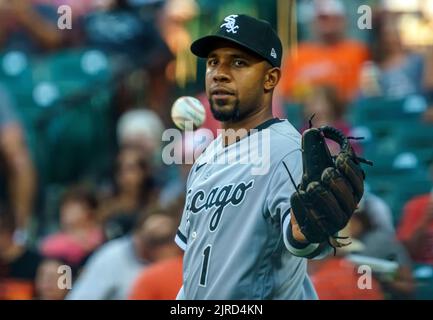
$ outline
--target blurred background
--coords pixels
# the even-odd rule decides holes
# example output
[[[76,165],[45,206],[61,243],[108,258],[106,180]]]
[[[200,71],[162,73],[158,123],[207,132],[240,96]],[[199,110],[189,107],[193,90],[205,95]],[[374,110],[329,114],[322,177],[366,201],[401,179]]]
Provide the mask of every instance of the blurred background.
[[[227,14],[244,13],[268,20],[279,33],[284,46],[283,75],[274,102],[274,115],[288,119],[302,132],[307,126],[309,117],[315,112],[314,125],[332,124],[349,135],[365,139],[356,141],[356,151],[363,157],[374,161],[374,167],[365,167],[367,191],[357,212],[345,231],[353,240],[353,244],[333,257],[309,263],[309,271],[321,299],[433,299],[433,32],[433,0],[220,0],[0,0],[0,299],[174,299],[182,280],[182,254],[173,241],[182,212],[186,179],[190,165],[166,165],[161,161],[162,131],[174,127],[170,117],[171,104],[181,95],[194,95],[206,105],[208,118],[203,126],[215,133],[220,124],[212,119],[204,92],[204,62],[195,58],[188,50],[192,40],[211,31]],[[185,157],[194,152],[198,142],[185,139],[179,148]],[[72,287],[59,279],[58,267],[69,265]],[[362,283],[360,265],[368,265],[373,272],[373,281]],[[62,5],[71,7],[71,25],[68,20]]]

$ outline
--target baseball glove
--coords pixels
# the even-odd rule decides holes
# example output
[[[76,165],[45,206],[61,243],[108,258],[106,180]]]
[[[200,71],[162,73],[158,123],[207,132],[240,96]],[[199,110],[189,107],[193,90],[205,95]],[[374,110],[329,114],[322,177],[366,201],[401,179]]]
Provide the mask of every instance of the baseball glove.
[[[361,167],[361,163],[373,164],[369,161],[361,158],[356,155],[348,139],[361,139],[346,136],[336,128],[325,126],[318,128],[311,128],[310,120],[310,128],[305,131],[302,136],[303,177],[299,186],[295,185],[296,191],[291,197],[291,204],[293,213],[302,233],[310,243],[319,243],[327,241],[334,247],[341,245],[338,241],[337,232],[344,228],[347,224],[363,195],[365,174]],[[332,157],[325,141],[325,137],[340,144],[340,152]]]

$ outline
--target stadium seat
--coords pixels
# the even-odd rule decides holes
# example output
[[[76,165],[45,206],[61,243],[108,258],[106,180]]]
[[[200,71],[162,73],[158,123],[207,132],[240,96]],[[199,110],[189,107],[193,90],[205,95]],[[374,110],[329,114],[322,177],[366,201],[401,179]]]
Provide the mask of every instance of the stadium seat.
[[[390,207],[393,217],[394,225],[398,225],[402,216],[404,205],[411,199],[416,196],[427,193],[431,190],[431,181],[427,180],[421,180],[397,181],[395,180],[394,190],[387,193],[381,195],[384,200]]]
[[[421,157],[423,161],[429,162],[433,161],[433,125],[429,125],[418,123],[412,126],[408,126],[396,128],[395,132],[394,145],[394,149],[397,150],[398,148],[403,149],[409,150]]]
[[[401,121],[406,122],[410,120],[419,121],[421,114],[427,109],[427,103],[422,96],[412,95],[401,99],[385,99],[381,97],[377,97],[359,100],[350,108],[350,112],[348,116],[352,123],[361,125],[362,124],[367,125],[384,122]]]
[[[50,155],[50,160],[49,181],[52,183],[69,183],[74,181],[82,175],[87,175],[96,174],[102,170],[106,170],[107,164],[107,156],[110,152],[111,139],[110,130],[110,115],[108,111],[109,97],[105,100],[101,98],[98,103],[96,98],[88,103],[83,103],[78,108],[65,109],[68,111],[58,115],[55,120],[50,122],[46,131],[46,137]]]
[[[110,59],[99,51],[86,48],[61,51],[39,57],[30,57],[20,52],[9,52],[0,56],[0,80],[6,84],[17,106],[17,112],[20,117],[25,128],[26,138],[29,144],[33,158],[37,164],[39,179],[44,183],[64,183],[73,181],[79,178],[78,173],[85,173],[105,166],[100,163],[107,154],[112,138],[109,134],[109,129],[112,128],[110,109],[112,71]]]
[[[356,127],[353,134],[358,136],[362,135],[367,137],[366,141],[362,141],[365,152],[364,154],[368,157],[372,157],[379,158],[386,157],[391,155],[407,153],[413,153],[421,163],[427,166],[433,162],[433,126],[424,124],[419,122],[411,122],[403,125],[390,124],[388,128],[383,129],[383,136],[380,136],[378,132],[374,132],[375,129],[364,127]]]
[[[373,161],[374,166],[363,166],[366,173],[366,181],[371,191],[384,199],[388,204],[392,211],[395,223],[397,223],[401,215],[401,211],[403,206],[408,200],[414,196],[428,192],[431,188],[431,180],[429,176],[428,169],[418,158],[417,155],[411,152],[402,152],[400,153],[383,155],[379,153],[365,157]]]
[[[29,85],[29,81],[32,77],[31,60],[29,56],[23,52],[19,51],[9,51],[0,55],[0,81],[12,88],[18,88],[25,89]]]
[[[418,300],[433,300],[433,266],[429,265],[421,264],[415,264],[413,268],[413,276],[416,282],[415,296],[414,298]]]
[[[300,129],[302,129],[301,128],[303,124],[303,108],[301,104],[286,103],[284,106],[284,110],[286,114],[287,118],[292,123],[295,128]]]

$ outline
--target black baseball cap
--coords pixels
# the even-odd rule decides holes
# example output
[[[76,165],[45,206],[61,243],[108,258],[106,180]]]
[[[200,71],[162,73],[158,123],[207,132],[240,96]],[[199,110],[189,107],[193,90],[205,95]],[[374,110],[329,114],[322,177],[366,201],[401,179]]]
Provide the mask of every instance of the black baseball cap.
[[[282,55],[282,44],[277,34],[267,21],[257,19],[247,15],[241,14],[233,14],[224,18],[217,29],[213,34],[205,36],[194,41],[191,46],[192,53],[201,58],[206,58],[210,51],[214,49],[213,44],[220,39],[224,39],[239,45],[255,53],[270,63],[274,67],[280,67]]]

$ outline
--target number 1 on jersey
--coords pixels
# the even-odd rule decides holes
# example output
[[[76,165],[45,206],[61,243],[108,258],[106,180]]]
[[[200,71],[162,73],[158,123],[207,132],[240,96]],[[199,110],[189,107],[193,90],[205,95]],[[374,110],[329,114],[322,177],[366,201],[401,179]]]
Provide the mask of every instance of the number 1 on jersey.
[[[207,277],[208,268],[209,264],[209,260],[211,251],[211,245],[209,245],[204,249],[203,253],[203,257],[202,268],[200,279],[200,283],[199,281],[200,286],[206,287]]]

